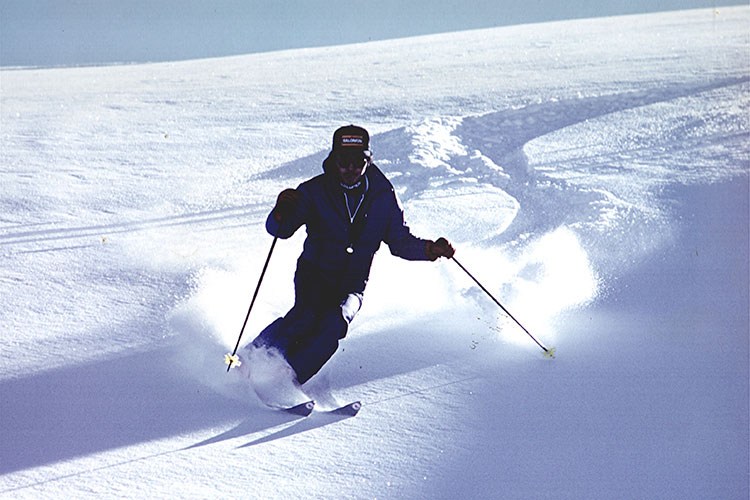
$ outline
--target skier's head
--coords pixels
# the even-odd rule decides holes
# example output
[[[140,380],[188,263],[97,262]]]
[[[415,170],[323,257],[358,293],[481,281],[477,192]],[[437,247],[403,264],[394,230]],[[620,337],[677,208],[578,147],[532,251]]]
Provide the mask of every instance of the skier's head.
[[[349,125],[337,129],[334,134],[332,151],[329,157],[332,161],[332,167],[337,174],[340,182],[351,187],[360,181],[372,159],[372,154],[369,148],[369,134],[364,128],[353,125]]]

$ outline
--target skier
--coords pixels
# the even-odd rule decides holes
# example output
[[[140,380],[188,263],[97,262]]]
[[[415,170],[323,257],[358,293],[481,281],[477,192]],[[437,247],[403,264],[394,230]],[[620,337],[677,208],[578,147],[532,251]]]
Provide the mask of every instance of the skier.
[[[279,195],[275,206],[267,218],[266,230],[282,239],[290,238],[304,223],[308,231],[303,250],[298,260],[295,276],[295,304],[289,312],[266,327],[252,343],[251,349],[266,348],[283,356],[291,369],[286,369],[296,385],[303,384],[319,371],[337,350],[339,341],[346,336],[349,325],[360,309],[374,255],[383,241],[388,245],[392,254],[408,260],[435,260],[441,257],[453,257],[453,246],[444,237],[434,241],[414,237],[404,222],[403,213],[391,183],[372,161],[368,132],[363,128],[349,124],[334,132],[332,150],[323,163],[323,173],[301,184],[295,189],[285,189]]]

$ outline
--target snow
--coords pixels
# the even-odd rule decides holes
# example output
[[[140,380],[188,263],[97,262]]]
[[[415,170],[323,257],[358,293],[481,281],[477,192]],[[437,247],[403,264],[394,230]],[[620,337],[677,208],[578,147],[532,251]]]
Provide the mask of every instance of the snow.
[[[750,66],[750,8],[738,7],[525,25],[353,45],[180,62],[88,68],[3,69],[0,115],[0,317],[6,333],[0,339],[0,498],[676,498],[747,498],[749,477],[748,343]],[[270,244],[262,223],[278,192],[318,173],[335,127],[354,122],[370,129],[376,162],[393,181],[415,234],[454,241],[458,258],[557,358],[551,361],[453,262],[421,263],[399,261],[383,248],[376,257],[362,311],[336,356],[305,388],[322,399],[364,402],[357,418],[341,419],[318,413],[302,421],[262,408],[236,369],[227,374],[222,355],[233,348]],[[305,235],[277,244],[242,343],[292,306],[294,265]]]

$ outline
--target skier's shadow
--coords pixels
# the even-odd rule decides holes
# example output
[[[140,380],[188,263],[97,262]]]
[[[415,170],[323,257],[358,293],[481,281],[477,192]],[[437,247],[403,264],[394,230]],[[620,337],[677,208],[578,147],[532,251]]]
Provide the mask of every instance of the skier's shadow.
[[[350,418],[350,415],[339,414],[332,412],[323,412],[321,413],[314,413],[307,417],[302,419],[291,425],[238,447],[238,449],[251,447],[285,438],[320,428],[333,423]]]
[[[301,417],[291,414],[269,410],[264,412],[263,416],[256,414],[244,420],[234,427],[218,435],[187,447],[185,449],[193,449],[257,433],[265,430],[274,429],[294,422]],[[276,432],[284,432],[282,430]]]

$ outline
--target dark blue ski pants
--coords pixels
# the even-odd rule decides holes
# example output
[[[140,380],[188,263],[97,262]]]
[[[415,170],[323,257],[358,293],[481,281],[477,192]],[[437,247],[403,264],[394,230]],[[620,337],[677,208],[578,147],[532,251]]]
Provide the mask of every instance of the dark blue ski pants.
[[[274,321],[263,330],[253,342],[254,347],[271,347],[279,350],[296,373],[299,383],[303,384],[319,371],[337,350],[339,341],[346,336],[349,324],[361,307],[362,297],[361,293],[349,293],[314,267],[299,263],[295,276],[295,304],[285,316]]]

